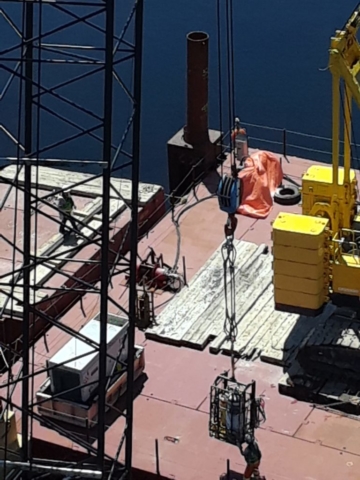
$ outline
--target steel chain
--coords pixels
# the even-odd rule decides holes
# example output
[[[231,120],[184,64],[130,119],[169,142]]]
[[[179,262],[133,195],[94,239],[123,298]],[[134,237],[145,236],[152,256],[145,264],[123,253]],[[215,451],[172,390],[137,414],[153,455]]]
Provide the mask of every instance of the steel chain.
[[[234,245],[234,236],[233,234],[226,237],[226,240],[222,247],[223,266],[224,274],[225,309],[225,315],[224,332],[231,345],[231,362],[232,378],[235,378],[235,367],[234,348],[238,332],[238,329],[236,319],[236,296],[235,273],[236,249]],[[229,282],[230,294],[228,291],[228,271],[230,276]]]

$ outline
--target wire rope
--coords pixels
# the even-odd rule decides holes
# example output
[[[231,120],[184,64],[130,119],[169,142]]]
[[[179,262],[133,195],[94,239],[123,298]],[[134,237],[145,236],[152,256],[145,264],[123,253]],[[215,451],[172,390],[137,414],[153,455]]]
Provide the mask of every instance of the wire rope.
[[[221,42],[221,9],[220,4],[221,0],[217,0],[217,8],[216,12],[217,26],[217,44],[218,66],[218,85],[219,117],[219,127],[222,136],[223,134],[223,114],[222,91],[222,58],[221,51],[222,53]],[[224,153],[223,142],[222,140],[221,155],[222,157]],[[221,161],[221,177],[223,174],[223,161]]]

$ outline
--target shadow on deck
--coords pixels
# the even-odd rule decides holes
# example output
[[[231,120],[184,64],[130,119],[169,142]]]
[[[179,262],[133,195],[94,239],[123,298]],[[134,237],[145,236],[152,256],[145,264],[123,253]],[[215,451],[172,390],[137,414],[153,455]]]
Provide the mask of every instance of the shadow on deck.
[[[37,440],[33,445],[33,454],[35,458],[43,460],[41,463],[47,464],[44,460],[49,459],[52,461],[56,460],[66,462],[86,463],[90,466],[92,464],[91,460],[94,461],[94,457],[89,457],[89,454],[66,448],[58,445],[54,446],[53,444],[41,440]],[[141,469],[133,468],[132,471],[132,476],[133,480],[170,480],[170,478],[151,472],[147,472]],[[117,463],[117,467],[120,474],[122,472],[123,466],[119,463]],[[107,468],[111,468],[111,466],[107,464]]]
[[[232,470],[228,470],[230,471],[223,474],[220,476],[220,480],[243,480],[243,475]]]
[[[76,425],[51,418],[51,424],[56,432],[58,428],[70,432],[82,442],[86,442],[88,444],[92,444],[97,442],[98,431],[96,422],[92,427],[84,428]],[[105,417],[105,434],[122,416],[125,424],[125,416],[124,412],[126,407],[126,400],[127,394],[124,392],[116,402],[112,405],[110,405]],[[133,385],[133,399],[135,400],[141,393],[148,378],[146,373],[142,373],[135,381]],[[49,423],[46,417],[42,417],[40,423],[43,427],[50,428]],[[60,429],[58,433],[62,434]]]
[[[279,382],[279,393],[301,400],[323,405],[354,415],[360,415],[360,376],[358,368],[360,361],[360,321],[352,316],[351,312],[339,309],[332,316],[321,315],[315,318],[300,316],[284,343],[282,359],[272,362],[270,358],[265,360],[283,366],[284,375]]]

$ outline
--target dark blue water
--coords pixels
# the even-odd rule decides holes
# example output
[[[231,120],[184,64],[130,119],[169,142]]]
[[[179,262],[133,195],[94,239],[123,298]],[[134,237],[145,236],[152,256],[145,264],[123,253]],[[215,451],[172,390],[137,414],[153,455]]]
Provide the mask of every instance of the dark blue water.
[[[327,137],[331,137],[331,74],[326,70],[330,37],[337,28],[341,28],[355,5],[354,0],[304,0],[300,1],[278,0],[255,0],[251,2],[238,0],[234,2],[235,38],[236,113],[244,122],[287,129]],[[214,0],[147,0],[145,9],[143,91],[142,153],[141,180],[167,185],[166,141],[185,123],[186,107],[186,34],[193,30],[204,30],[210,34],[210,127],[219,129],[218,88],[218,66],[216,32],[216,4]],[[96,126],[97,121],[57,99],[45,95],[43,99],[46,110],[41,113],[39,144],[41,150],[80,130],[54,117],[49,111],[56,111],[84,129]],[[102,77],[96,74],[88,79],[61,90],[61,94],[101,116],[102,102]],[[101,143],[94,138],[88,137],[43,151],[43,157],[101,159]],[[0,102],[0,120],[16,137],[17,129],[17,106],[18,84],[14,82]],[[83,43],[93,45],[101,43],[101,33],[78,26],[46,39],[50,43]],[[41,72],[41,82],[49,87],[93,67],[46,65]],[[118,143],[131,109],[121,89],[117,87],[115,97],[114,126],[114,142]],[[281,149],[281,145],[267,141],[281,142],[282,133],[249,126],[248,130],[254,146]],[[288,134],[288,142],[292,145],[330,152],[331,143]],[[69,20],[69,15],[49,7],[42,17],[47,30]],[[9,27],[0,19],[4,28],[1,39],[1,51],[18,41]],[[329,156],[289,146],[289,152],[326,161]],[[14,155],[14,145],[1,133],[2,156]],[[116,71],[131,85],[128,65],[119,64]],[[20,27],[20,11],[13,6],[5,8]],[[119,13],[119,27],[123,24],[131,3],[127,1]],[[10,74],[2,69],[0,73],[1,89]],[[85,54],[92,58],[99,58],[99,53],[90,51]],[[54,52],[42,53],[47,58],[55,57]],[[102,25],[101,17],[94,19],[95,25]],[[6,65],[13,69],[15,62]],[[226,83],[226,69],[222,76]],[[18,51],[6,57],[18,55]]]

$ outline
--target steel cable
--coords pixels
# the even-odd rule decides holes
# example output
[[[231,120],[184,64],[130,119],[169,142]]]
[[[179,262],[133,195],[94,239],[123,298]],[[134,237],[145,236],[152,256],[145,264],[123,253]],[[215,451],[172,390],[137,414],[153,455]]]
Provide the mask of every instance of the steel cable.
[[[217,43],[218,65],[218,88],[219,110],[219,126],[221,134],[223,133],[223,116],[222,93],[222,71],[221,38],[221,11],[220,4],[221,0],[217,0],[217,10],[216,14],[217,18]],[[221,175],[223,175],[223,162],[221,162]],[[222,147],[221,152],[222,156],[224,154],[223,143],[222,141]]]
[[[230,6],[230,1],[226,0],[226,35],[227,57],[227,75],[228,97],[228,118],[229,126],[228,126],[230,133],[232,130],[232,126],[234,117],[233,112],[233,87],[232,80],[233,76],[232,74],[233,70],[231,46],[231,35],[232,29],[231,29]],[[231,134],[230,139],[230,151],[233,152],[234,150],[234,140]],[[235,166],[235,157],[233,154],[232,164]]]

